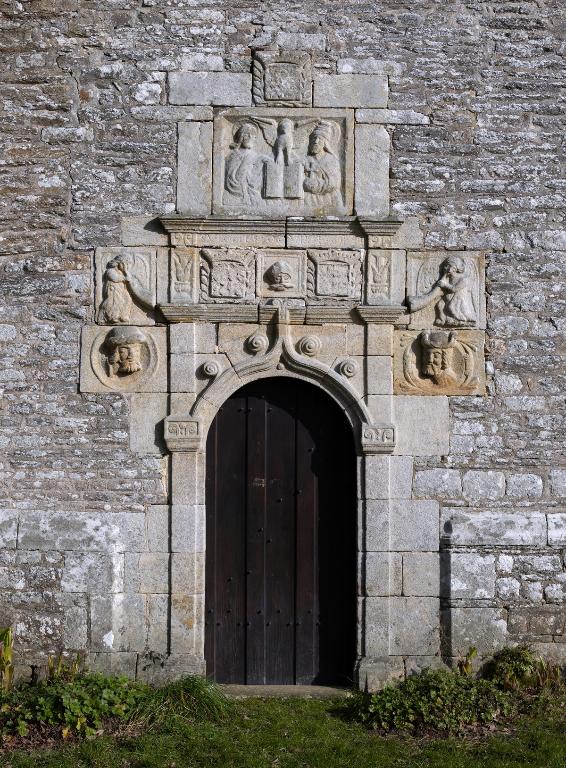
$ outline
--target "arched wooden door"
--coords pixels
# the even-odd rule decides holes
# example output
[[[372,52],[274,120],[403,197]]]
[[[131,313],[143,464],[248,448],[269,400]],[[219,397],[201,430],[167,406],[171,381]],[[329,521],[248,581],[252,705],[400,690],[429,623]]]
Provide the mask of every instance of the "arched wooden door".
[[[341,408],[319,388],[287,377],[257,380],[239,390],[222,406],[211,427],[207,442],[207,506],[205,651],[208,675],[219,682],[257,684],[319,684],[344,683],[352,681],[356,647],[356,514],[355,453],[351,429]]]

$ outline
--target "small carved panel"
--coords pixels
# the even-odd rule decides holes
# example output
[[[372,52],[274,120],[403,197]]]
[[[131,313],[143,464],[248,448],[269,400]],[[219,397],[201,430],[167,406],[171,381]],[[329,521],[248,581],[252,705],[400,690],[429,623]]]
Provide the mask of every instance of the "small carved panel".
[[[406,258],[405,252],[401,250],[379,249],[370,248],[367,253],[365,268],[365,300],[368,305],[399,304],[405,299]]]
[[[186,301],[185,302],[192,303],[198,301],[199,285],[199,252],[197,248],[175,247],[171,249],[170,266],[170,299],[173,303]]]
[[[202,425],[197,419],[181,418],[170,416],[165,419],[164,429],[166,445],[170,451],[195,451],[199,449],[202,437]]]
[[[254,285],[254,263],[255,257],[252,251],[236,249],[202,249],[201,254],[201,296],[204,301],[228,302],[253,300],[255,296]]]
[[[327,250],[308,250],[308,269],[307,282],[309,298],[323,300],[339,299],[361,300],[361,280],[362,252],[333,249]]]
[[[477,252],[428,253],[409,254],[407,269],[407,305],[411,314],[410,328],[427,328],[433,326],[448,328],[485,328],[485,293],[484,260],[482,255]]]
[[[394,392],[399,394],[448,395],[464,395],[483,394],[485,389],[484,335],[483,331],[435,329],[420,331],[402,331],[396,333],[394,355]]]
[[[96,322],[103,325],[146,325],[154,323],[154,309],[156,302],[156,250],[145,248],[113,248],[97,248],[95,256],[95,294]]]
[[[253,77],[252,90],[254,105],[277,106],[289,106],[293,107],[308,106],[312,105],[312,83],[311,58],[309,54],[297,51],[257,51],[254,55],[252,73]]]
[[[306,293],[306,255],[304,251],[282,250],[266,250],[257,253],[256,274],[256,288],[258,296],[263,297],[294,298],[303,298]]]
[[[167,388],[167,378],[166,329],[120,325],[111,327],[86,326],[82,329],[80,387],[82,392],[103,392],[109,390],[127,392],[165,392]]]
[[[253,109],[223,109],[216,114],[214,126],[213,172],[213,213],[220,214],[273,217],[288,216],[319,216],[352,214],[353,201],[353,126],[351,110],[294,109],[257,108]]]

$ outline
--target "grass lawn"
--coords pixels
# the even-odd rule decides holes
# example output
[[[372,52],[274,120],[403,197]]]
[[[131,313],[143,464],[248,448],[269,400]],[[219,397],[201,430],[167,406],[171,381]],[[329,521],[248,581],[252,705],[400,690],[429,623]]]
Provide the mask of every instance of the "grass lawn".
[[[382,737],[342,718],[336,702],[325,700],[283,699],[251,699],[234,701],[229,715],[219,722],[191,722],[173,715],[159,729],[134,736],[107,736],[67,745],[54,751],[29,754],[14,752],[0,755],[0,768],[145,768],[187,768],[191,767],[254,768],[307,768],[437,768],[566,768],[566,696],[547,694],[534,713],[515,722],[512,735],[504,733],[492,735],[484,739],[413,739],[409,737]]]

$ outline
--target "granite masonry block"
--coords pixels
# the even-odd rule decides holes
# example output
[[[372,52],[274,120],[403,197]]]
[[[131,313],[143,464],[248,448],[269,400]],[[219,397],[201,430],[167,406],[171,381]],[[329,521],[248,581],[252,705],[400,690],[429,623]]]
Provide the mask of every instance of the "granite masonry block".
[[[212,141],[213,135],[212,122],[185,122],[178,125],[178,165],[177,188],[177,210],[181,213],[194,216],[210,215],[212,204]]]
[[[547,536],[546,516],[542,512],[521,510],[513,512],[469,510],[460,508],[443,508],[441,518],[441,535],[451,542],[451,546],[476,546],[480,545],[493,546],[538,546],[546,544]]]
[[[412,552],[403,554],[403,596],[438,596],[440,593],[440,569],[439,556],[438,552]]]
[[[169,81],[169,103],[176,105],[211,105],[234,106],[250,106],[252,98],[251,93],[251,74],[232,72],[170,72],[168,77]]]
[[[357,124],[355,128],[355,157],[356,169],[354,202],[356,214],[374,217],[387,217],[389,213],[389,169],[390,137],[386,130],[381,126]]]
[[[336,75],[332,74],[317,74],[314,79],[313,104],[317,107],[375,107],[382,108],[387,106],[388,94],[388,84],[387,77],[377,75],[347,74]]]

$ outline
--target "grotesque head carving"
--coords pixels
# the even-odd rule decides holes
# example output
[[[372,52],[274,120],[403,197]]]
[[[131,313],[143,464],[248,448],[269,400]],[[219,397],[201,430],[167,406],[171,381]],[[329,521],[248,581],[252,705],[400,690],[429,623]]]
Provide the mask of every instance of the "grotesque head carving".
[[[453,352],[457,335],[454,331],[425,331],[420,334],[420,340],[422,353],[421,360],[421,373],[430,378],[439,386],[448,386],[456,382],[457,376],[453,368]]]
[[[271,290],[279,291],[295,288],[292,280],[292,271],[290,265],[285,261],[277,261],[271,265],[265,274],[265,279]]]
[[[106,338],[105,342],[108,377],[113,377],[130,375],[142,370],[142,351],[147,348],[147,339],[144,333],[138,328],[127,326],[123,326],[112,329]]]

